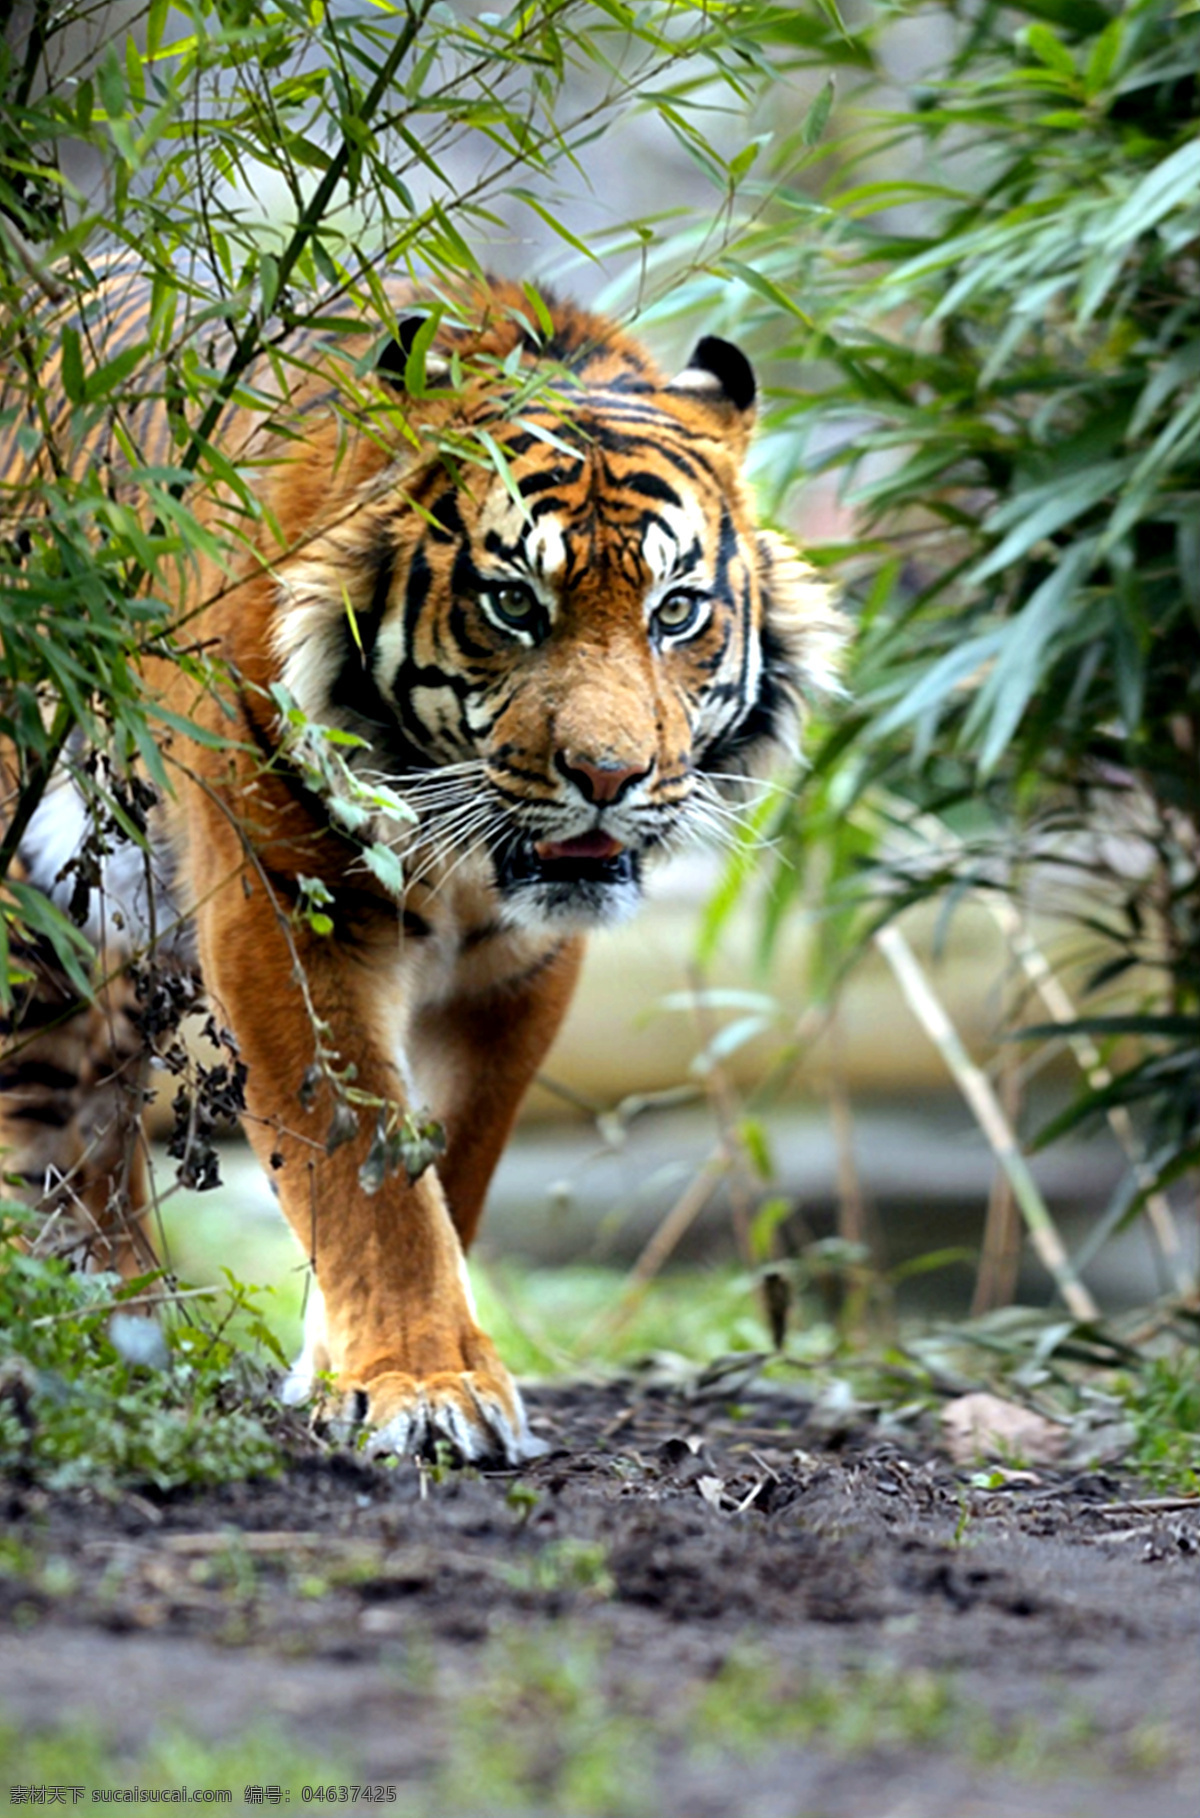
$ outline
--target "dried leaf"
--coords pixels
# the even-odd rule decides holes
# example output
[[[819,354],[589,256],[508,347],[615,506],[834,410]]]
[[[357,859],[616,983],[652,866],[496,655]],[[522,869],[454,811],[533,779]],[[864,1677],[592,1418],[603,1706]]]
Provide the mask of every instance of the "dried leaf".
[[[961,1396],[943,1406],[941,1417],[943,1436],[952,1460],[963,1465],[982,1457],[1019,1458],[1032,1463],[1048,1463],[1061,1456],[1067,1444],[1067,1433],[1062,1426],[1029,1409],[982,1390]]]
[[[325,1140],[325,1150],[327,1155],[332,1155],[337,1148],[354,1139],[358,1131],[358,1115],[347,1103],[341,1102],[335,1108]]]
[[[696,1479],[696,1487],[701,1497],[710,1507],[719,1512],[723,1510],[724,1494],[724,1484],[722,1478],[706,1475]]]

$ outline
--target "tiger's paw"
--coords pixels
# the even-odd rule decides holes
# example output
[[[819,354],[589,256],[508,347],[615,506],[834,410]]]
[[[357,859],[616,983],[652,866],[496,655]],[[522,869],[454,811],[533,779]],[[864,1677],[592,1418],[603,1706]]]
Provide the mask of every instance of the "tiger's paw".
[[[504,1466],[521,1464],[546,1453],[548,1446],[530,1432],[521,1396],[508,1373],[499,1365],[493,1370],[446,1371],[421,1377],[388,1371],[347,1394],[336,1430],[348,1436],[368,1429],[362,1447],[370,1457],[394,1454],[436,1458],[440,1449],[449,1449],[457,1463]]]
[[[530,1432],[520,1393],[487,1337],[468,1322],[441,1336],[440,1351],[452,1368],[386,1369],[342,1374],[339,1382],[328,1339],[325,1301],[314,1281],[306,1305],[304,1348],[281,1385],[280,1398],[287,1405],[313,1404],[315,1415],[337,1438],[360,1443],[368,1456],[411,1455],[435,1458],[440,1448],[449,1450],[459,1463],[516,1465],[545,1454],[549,1447]]]

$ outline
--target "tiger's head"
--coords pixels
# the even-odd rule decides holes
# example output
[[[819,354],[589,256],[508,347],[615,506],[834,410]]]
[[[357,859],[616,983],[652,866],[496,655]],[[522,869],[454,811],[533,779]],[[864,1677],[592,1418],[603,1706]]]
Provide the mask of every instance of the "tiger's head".
[[[758,527],[741,472],[755,413],[756,382],[746,358],[729,343],[707,336],[677,378],[666,380],[641,348],[604,320],[559,304],[541,338],[530,331],[524,293],[500,285],[490,292],[482,328],[440,331],[416,384],[410,350],[421,321],[409,320],[381,360],[381,376],[405,422],[400,452],[374,427],[364,470],[350,461],[336,499],[322,501],[325,527],[280,564],[274,644],[283,683],[308,718],[357,732],[368,742],[364,762],[383,772],[418,816],[408,866],[429,876],[473,858],[490,866],[507,920],[583,927],[619,921],[637,906],[646,861],[726,822],[729,793],[793,743],[802,699],[834,687],[844,626],[824,584],[782,537]]]

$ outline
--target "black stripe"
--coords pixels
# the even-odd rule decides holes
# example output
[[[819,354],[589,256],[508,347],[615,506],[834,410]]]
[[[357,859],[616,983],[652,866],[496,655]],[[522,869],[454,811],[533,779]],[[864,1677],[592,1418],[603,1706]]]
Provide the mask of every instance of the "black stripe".
[[[389,605],[395,571],[396,551],[390,528],[377,524],[368,553],[368,568],[373,571],[371,600],[366,615],[358,616],[358,627],[366,663],[370,667],[376,642]]]
[[[793,692],[785,647],[768,622],[764,622],[760,637],[762,666],[757,697],[745,715],[713,743],[697,760],[700,769],[723,768],[731,758],[736,758],[757,744],[772,741],[777,735],[780,719]]]
[[[727,618],[724,624],[719,646],[702,658],[697,658],[697,665],[702,675],[713,675],[720,669],[729,647],[733,631],[732,620]],[[746,664],[743,660],[741,682],[736,686],[732,684],[725,685],[729,696],[735,696],[740,699],[745,699],[745,682]],[[721,688],[715,688],[707,692],[706,701],[718,701],[727,697]]]
[[[493,994],[504,997],[514,995],[525,988],[560,959],[567,942],[563,940],[556,943],[523,971],[515,976],[498,981],[493,988]]]
[[[521,768],[511,763],[505,763],[504,768],[507,775],[538,786],[548,792],[540,797],[531,797],[527,791],[507,788],[497,775],[494,766],[501,760],[494,756],[489,767],[489,783],[496,794],[503,800],[521,807],[528,807],[533,800],[539,803],[553,803],[556,798],[549,788],[548,781],[542,773]]]
[[[615,483],[622,489],[636,492],[640,496],[679,507],[682,503],[679,495],[660,474],[644,470],[636,470],[619,477],[614,476]]]
[[[658,459],[672,464],[690,478],[704,477],[712,483],[713,477],[710,468],[683,445],[670,442],[657,435],[627,434],[612,427],[610,422],[597,423],[593,441],[607,453],[631,456],[648,452]],[[614,483],[620,485],[620,478],[614,475]]]
[[[462,656],[484,662],[493,655],[492,647],[478,641],[472,634],[472,616],[456,597],[450,607],[447,628],[451,638],[457,645]],[[461,700],[471,690],[467,688],[458,693]]]
[[[432,583],[432,573],[422,544],[415,549],[411,558],[405,586],[405,605],[404,609],[406,662],[415,662],[418,641],[417,634],[420,620]]]
[[[738,554],[738,540],[737,533],[728,504],[722,503],[715,576],[716,591],[733,604],[731,570]],[[749,664],[753,638],[751,581],[748,572],[744,578],[738,609],[740,614],[743,647],[738,685],[739,697],[746,701],[749,693]]]
[[[460,941],[460,951],[464,952],[471,951],[507,932],[505,925],[498,921],[490,921],[468,931]]]
[[[367,556],[368,567],[372,574],[370,602],[365,611],[356,614],[353,626],[348,613],[343,614],[339,627],[340,655],[336,678],[330,691],[331,704],[385,727],[392,718],[374,677],[373,659],[378,637],[389,606],[395,570],[395,549],[389,530],[381,525],[376,528]]]
[[[78,1074],[60,1067],[50,1062],[30,1059],[18,1060],[15,1066],[0,1068],[0,1092],[39,1086],[60,1091],[73,1091],[79,1084]]]
[[[548,470],[528,475],[521,480],[518,488],[523,498],[528,499],[550,489],[568,487],[577,481],[584,465],[582,461],[576,462],[572,470],[568,471],[559,465]]]
[[[447,490],[440,495],[430,510],[430,517],[433,521],[429,527],[431,537],[438,542],[445,542],[464,535],[464,527],[459,509],[457,495],[453,490]]]
[[[52,1100],[38,1104],[13,1104],[4,1106],[4,1116],[10,1121],[36,1124],[51,1128],[64,1129],[73,1121],[74,1108],[69,1102],[65,1106]]]
[[[29,1036],[48,1027],[68,1024],[91,1008],[87,1002],[76,997],[68,998],[64,989],[62,997],[54,998],[43,995],[21,1000],[13,1016],[0,1019],[0,1036],[17,1035]],[[53,990],[53,982],[47,981],[48,988]]]

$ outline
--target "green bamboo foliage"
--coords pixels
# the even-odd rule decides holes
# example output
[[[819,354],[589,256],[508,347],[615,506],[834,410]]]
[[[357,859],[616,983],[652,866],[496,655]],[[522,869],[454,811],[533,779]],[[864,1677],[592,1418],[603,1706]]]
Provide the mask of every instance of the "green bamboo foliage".
[[[1193,1164],[1200,1152],[1200,602],[1200,14],[1166,0],[1023,0],[1007,7],[951,3],[914,11],[952,46],[897,102],[886,8],[849,33],[848,64],[871,67],[873,94],[848,81],[827,149],[830,171],[819,206],[801,189],[740,244],[726,276],[753,271],[729,312],[785,339],[768,472],[781,503],[793,482],[838,469],[853,522],[851,541],[821,554],[850,571],[862,614],[852,704],[817,751],[800,806],[779,816],[770,934],[817,866],[826,884],[824,926],[831,969],[879,922],[918,898],[1032,881],[1087,934],[1094,955],[1077,1023],[1113,1057],[1111,1081],[1087,1087],[1055,1131],[1121,1104],[1136,1110],[1152,1165],[1126,1187],[1125,1210]],[[1088,1017],[1088,990],[1125,985],[1116,1013]],[[802,323],[766,303],[767,283],[804,307]]]
[[[213,434],[226,404],[272,408],[246,377],[265,353],[284,393],[296,327],[392,318],[384,277],[412,272],[426,288],[481,267],[480,251],[515,214],[548,226],[567,258],[595,260],[605,245],[584,246],[554,199],[562,188],[586,189],[604,135],[635,109],[652,110],[705,170],[726,210],[750,158],[735,134],[726,154],[709,145],[706,126],[716,98],[739,116],[773,71],[761,39],[761,4],[660,0],[634,10],[619,0],[540,0],[495,14],[415,0],[348,9],[300,0],[156,0],[104,9],[36,0],[22,10],[0,3],[0,447],[15,436],[23,459],[0,480],[0,732],[15,748],[20,775],[0,807],[0,1004],[11,990],[8,935],[14,922],[49,941],[80,991],[87,990],[88,949],[67,917],[11,874],[12,857],[53,775],[71,767],[107,832],[140,837],[119,779],[138,771],[161,790],[172,784],[160,754],[165,718],[139,685],[138,657],[169,650],[204,683],[203,660],[176,622],[183,575],[199,550],[231,566],[256,509],[253,485],[222,454]],[[89,332],[97,274],[114,255],[148,276],[152,301],[139,330],[110,358]],[[137,406],[156,396],[165,403],[173,442],[151,459],[137,441]],[[203,530],[191,508],[199,490],[217,486],[231,502],[222,531]],[[612,222],[611,243],[635,248],[653,236],[654,221]],[[103,424],[113,462],[79,461],[74,453]],[[544,307],[529,284],[530,321]]]

